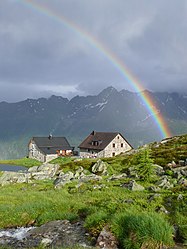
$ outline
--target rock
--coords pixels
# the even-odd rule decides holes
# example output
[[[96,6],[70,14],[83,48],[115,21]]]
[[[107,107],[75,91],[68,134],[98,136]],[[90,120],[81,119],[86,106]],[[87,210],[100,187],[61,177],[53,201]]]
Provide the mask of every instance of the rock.
[[[155,164],[153,165],[155,173],[160,176],[164,174],[165,171],[164,170],[162,166]]]
[[[160,194],[156,194],[158,193],[152,195],[148,198],[149,202],[150,202],[156,199],[156,198],[160,197]]]
[[[3,172],[3,174],[0,178],[0,184],[3,185],[11,184],[16,183],[27,183],[32,182],[32,179],[38,180],[49,179],[53,179],[57,173],[58,170],[60,166],[58,165],[50,164],[46,163],[40,166],[34,166],[28,169],[28,172],[25,173],[21,172],[11,172],[7,171]]]
[[[187,179],[183,178],[181,178],[178,182],[179,185],[187,186]]]
[[[162,213],[168,214],[169,213],[164,206],[160,206],[162,207],[158,207],[156,210],[157,212]]]
[[[137,184],[135,180],[130,181],[129,183],[125,184],[123,184],[123,187],[130,189],[128,190],[137,191],[143,191],[145,188],[139,184]]]
[[[154,186],[150,186],[146,189],[152,192],[157,192],[161,190],[159,187]]]
[[[117,240],[113,234],[111,233],[107,225],[106,228],[105,226],[99,235],[97,240],[96,245],[98,248],[109,249],[118,249],[118,244]]]
[[[108,164],[99,159],[92,167],[92,173],[97,174],[105,175],[107,174],[107,170]]]
[[[53,185],[54,183],[55,188],[59,188],[64,186],[66,184],[70,182],[74,179],[74,175],[73,173],[69,171],[70,172],[65,173],[61,172],[58,178],[55,179]]]
[[[179,201],[183,200],[183,195],[181,194],[179,194],[177,198],[177,201]]]
[[[173,188],[173,184],[170,183],[168,178],[165,174],[156,184],[157,185],[161,188],[164,189],[168,189]]]
[[[78,179],[79,177],[84,175],[83,171],[84,173],[84,168],[83,167],[79,167],[78,170],[77,169],[74,175],[74,178]]]
[[[4,186],[5,185],[17,183],[26,183],[31,182],[31,173],[23,173],[15,172],[5,171],[4,173],[3,171],[3,175],[0,178],[0,185]]]
[[[83,247],[88,248],[92,248],[90,243],[89,237],[84,228],[82,222],[76,222],[72,224],[66,220],[59,220],[55,221],[51,221],[39,227],[34,228],[26,233],[23,238],[19,239],[14,237],[3,237],[5,238],[0,237],[0,244],[4,246],[3,248],[33,248],[37,247],[38,248],[42,246],[43,249],[44,247],[51,248],[67,248],[65,247],[71,248],[75,246]]]
[[[97,181],[103,180],[102,179],[102,177],[94,174],[89,174],[91,175],[84,175],[80,176],[79,181],[82,182]]]
[[[137,174],[137,169],[133,166],[132,166],[128,168],[128,173],[129,177],[131,177],[139,179],[138,172]]]
[[[176,161],[172,161],[172,162],[167,164],[167,167],[171,168],[175,168],[177,166],[175,162]]]
[[[32,166],[34,167],[30,167],[28,170],[28,172],[37,172],[38,171],[38,167],[40,166]]]
[[[118,180],[122,179],[127,178],[127,174],[125,173],[118,175],[113,174],[115,175],[113,175],[109,178],[108,179],[108,180],[113,181],[114,180]]]
[[[37,171],[40,172],[46,172],[44,173],[48,174],[49,177],[52,178],[56,175],[58,170],[59,170],[60,166],[57,164],[44,163],[43,165],[42,163],[42,165],[38,167]]]

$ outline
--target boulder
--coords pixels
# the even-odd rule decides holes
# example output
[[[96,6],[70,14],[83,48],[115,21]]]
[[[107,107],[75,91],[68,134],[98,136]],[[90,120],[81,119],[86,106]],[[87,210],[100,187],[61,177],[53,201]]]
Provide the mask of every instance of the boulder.
[[[99,159],[92,167],[92,173],[96,174],[105,175],[107,174],[107,170],[108,164]]]
[[[102,177],[94,174],[89,174],[91,175],[82,175],[79,179],[80,182],[85,182],[94,181],[98,181],[102,180]]]
[[[0,178],[0,185],[4,186],[5,185],[17,183],[26,183],[31,182],[31,173],[23,173],[15,172],[5,171]]]
[[[59,176],[59,177],[54,180],[54,184],[55,188],[59,188],[62,187],[73,180],[74,178],[75,180],[74,175],[73,173],[69,171],[70,172],[65,173],[61,172]]]
[[[155,173],[159,176],[163,175],[165,172],[162,166],[155,164],[153,165]]]
[[[109,178],[107,179],[111,181],[123,179],[127,178],[127,174],[125,173],[118,175],[113,174],[115,175],[113,175]]]
[[[171,184],[167,176],[165,174],[156,184],[157,186],[163,189],[168,189],[173,188],[173,184]]]
[[[128,190],[137,191],[143,191],[145,188],[139,184],[137,184],[135,180],[130,181],[129,183],[125,184],[123,184],[123,187],[130,189]]]
[[[118,249],[118,242],[116,238],[109,229],[107,225],[106,228],[105,226],[99,235],[96,243],[96,247],[106,249]]]

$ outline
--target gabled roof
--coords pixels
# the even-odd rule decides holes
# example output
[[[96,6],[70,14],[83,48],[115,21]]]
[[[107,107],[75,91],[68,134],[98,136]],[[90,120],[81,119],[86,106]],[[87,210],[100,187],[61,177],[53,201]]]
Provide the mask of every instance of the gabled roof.
[[[66,138],[64,137],[56,137],[51,136],[47,137],[34,137],[30,140],[33,141],[34,141],[38,148],[45,154],[56,154],[56,151],[59,150],[71,150],[73,149],[70,145]]]
[[[87,149],[102,150],[118,135],[122,136],[125,141],[132,147],[126,140],[119,132],[99,132],[93,131],[79,146],[80,149]],[[98,142],[98,145],[94,145],[95,143],[93,142]]]

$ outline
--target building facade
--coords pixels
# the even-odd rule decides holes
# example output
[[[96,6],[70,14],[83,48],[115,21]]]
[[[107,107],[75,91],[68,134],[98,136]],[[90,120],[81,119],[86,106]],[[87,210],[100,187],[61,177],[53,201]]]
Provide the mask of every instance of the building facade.
[[[112,157],[117,155],[121,153],[127,152],[133,148],[128,142],[120,133],[116,132],[98,132],[94,131],[79,145],[80,153],[80,157],[86,158],[93,157],[101,158],[102,157]]]
[[[71,156],[73,152],[73,148],[71,147],[69,143],[65,137],[55,137],[49,136],[47,137],[34,137],[29,141],[28,148],[28,157],[31,158],[38,160],[42,162],[48,162],[60,156]]]

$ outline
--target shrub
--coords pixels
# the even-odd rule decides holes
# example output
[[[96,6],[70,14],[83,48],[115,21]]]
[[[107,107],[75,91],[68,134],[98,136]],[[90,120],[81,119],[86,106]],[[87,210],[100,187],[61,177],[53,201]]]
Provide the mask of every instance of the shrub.
[[[122,247],[126,249],[154,248],[158,248],[162,245],[168,246],[173,244],[173,240],[172,235],[173,230],[171,226],[163,218],[163,217],[155,213],[141,213],[135,214],[130,212],[125,214],[123,213],[116,215],[113,221],[113,225],[112,226],[113,230],[117,237]]]

